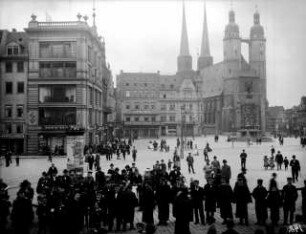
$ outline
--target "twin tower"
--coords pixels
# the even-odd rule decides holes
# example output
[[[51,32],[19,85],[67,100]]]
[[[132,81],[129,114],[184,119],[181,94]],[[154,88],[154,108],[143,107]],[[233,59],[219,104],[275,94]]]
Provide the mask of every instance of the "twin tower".
[[[247,43],[249,46],[249,63],[250,69],[255,70],[257,76],[264,80],[266,75],[265,72],[265,43],[264,30],[260,23],[260,16],[256,9],[254,16],[254,24],[250,30],[250,37],[246,39],[241,38],[239,32],[239,27],[235,21],[235,14],[233,10],[230,10],[229,15],[229,21],[225,28],[225,32],[223,42],[224,61],[223,62],[226,68],[224,75],[226,77],[231,77],[231,75],[236,73],[232,71],[237,71],[241,70],[243,56],[241,54],[241,43]],[[188,38],[187,31],[185,11],[185,7],[183,4],[183,12],[182,29],[180,49],[180,53],[177,59],[177,64],[178,72],[191,71],[192,69],[192,58],[189,52]],[[213,58],[210,53],[209,38],[208,34],[206,10],[206,6],[204,2],[204,17],[201,50],[197,63],[197,70],[201,70],[213,65]]]

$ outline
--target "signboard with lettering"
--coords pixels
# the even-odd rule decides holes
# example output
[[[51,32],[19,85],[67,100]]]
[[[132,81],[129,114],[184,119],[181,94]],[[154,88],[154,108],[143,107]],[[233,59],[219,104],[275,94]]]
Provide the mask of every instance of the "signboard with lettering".
[[[38,125],[38,112],[33,110],[32,110],[28,112],[28,124],[32,126],[37,125]]]
[[[74,169],[82,171],[83,171],[84,161],[84,156],[83,151],[85,143],[85,140],[83,135],[79,135],[73,136],[68,135],[67,138],[67,170]]]

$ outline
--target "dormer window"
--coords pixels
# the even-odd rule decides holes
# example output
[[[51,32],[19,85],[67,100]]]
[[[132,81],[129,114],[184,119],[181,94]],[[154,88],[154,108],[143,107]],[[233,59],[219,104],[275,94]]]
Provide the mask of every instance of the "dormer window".
[[[8,46],[7,49],[7,54],[10,55],[18,55],[19,53],[19,46],[15,45],[10,45],[12,46]]]

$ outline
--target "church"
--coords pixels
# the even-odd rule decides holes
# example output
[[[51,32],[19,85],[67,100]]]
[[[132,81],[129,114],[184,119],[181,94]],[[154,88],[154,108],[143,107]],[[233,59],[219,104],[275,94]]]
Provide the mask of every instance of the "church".
[[[241,37],[238,25],[235,21],[235,13],[231,8],[228,18],[228,23],[225,27],[223,42],[223,61],[214,64],[210,51],[207,14],[204,2],[204,14],[201,51],[197,61],[197,69],[193,70],[191,54],[190,56],[185,10],[183,4],[182,28],[179,54],[177,58],[177,72],[172,75],[162,75],[159,71],[155,73],[130,73],[121,71],[117,78],[117,92],[120,105],[117,111],[123,126],[125,136],[155,137],[168,135],[179,136],[183,130],[185,136],[191,136],[207,134],[235,133],[238,137],[263,135],[266,130],[266,108],[267,104],[266,91],[266,66],[265,45],[266,41],[263,28],[260,23],[260,15],[257,10],[254,14],[254,23],[250,29],[250,34],[248,38]],[[249,51],[248,63],[241,53],[241,43],[247,43]]]

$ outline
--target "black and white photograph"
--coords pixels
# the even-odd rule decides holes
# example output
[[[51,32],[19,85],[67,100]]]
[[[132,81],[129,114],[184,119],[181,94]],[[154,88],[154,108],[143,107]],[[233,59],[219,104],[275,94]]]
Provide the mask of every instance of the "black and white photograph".
[[[0,0],[0,234],[7,234],[272,234],[306,233],[306,0]]]

